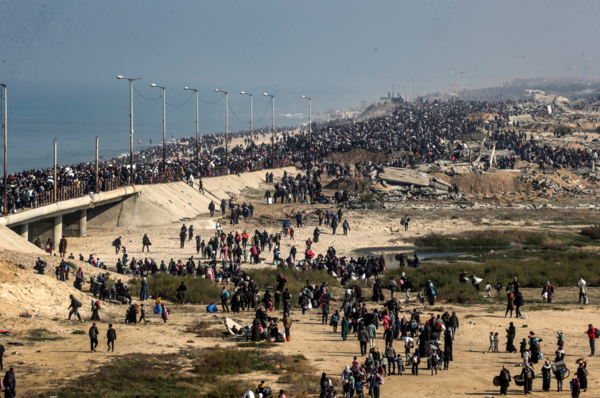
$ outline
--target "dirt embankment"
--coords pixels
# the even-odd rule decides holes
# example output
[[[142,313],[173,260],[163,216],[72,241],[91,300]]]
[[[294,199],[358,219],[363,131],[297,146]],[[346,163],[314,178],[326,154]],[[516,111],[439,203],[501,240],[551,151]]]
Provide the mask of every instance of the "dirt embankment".
[[[532,188],[527,184],[520,181],[519,179],[507,174],[459,174],[452,176],[442,173],[435,173],[434,176],[446,182],[457,186],[460,191],[468,194],[489,195],[497,195],[510,192],[515,192],[526,191]]]
[[[379,163],[384,162],[388,159],[388,155],[382,153],[378,153],[372,152],[362,149],[354,149],[350,151],[343,153],[337,153],[333,154],[330,158],[343,165],[348,165],[352,166],[357,163],[364,163],[368,161],[375,163]]]

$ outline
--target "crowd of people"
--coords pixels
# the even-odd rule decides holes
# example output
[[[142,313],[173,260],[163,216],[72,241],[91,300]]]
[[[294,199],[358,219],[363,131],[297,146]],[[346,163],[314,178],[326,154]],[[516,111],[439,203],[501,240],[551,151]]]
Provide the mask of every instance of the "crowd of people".
[[[162,163],[162,146],[151,147],[134,155],[134,169],[130,170],[128,156],[100,161],[97,179],[95,162],[58,167],[56,181],[53,169],[31,170],[10,174],[6,182],[0,180],[0,189],[7,189],[7,211],[12,212],[46,203],[43,199],[55,188],[69,188],[62,191],[59,200],[68,199],[133,183],[140,184],[168,181],[197,181],[202,191],[202,178],[228,173],[233,174],[294,164],[306,169],[318,169],[331,175],[351,175],[350,167],[327,159],[333,154],[362,149],[378,153],[399,155],[384,163],[399,167],[410,167],[439,160],[462,161],[470,154],[463,144],[474,132],[486,133],[485,148],[507,149],[510,154],[497,157],[497,164],[502,168],[512,168],[518,160],[537,163],[547,167],[579,167],[598,157],[598,149],[571,149],[538,142],[522,133],[507,129],[511,106],[508,102],[478,101],[405,103],[389,115],[341,124],[314,126],[309,139],[307,131],[296,131],[286,128],[277,128],[279,134],[273,142],[257,142],[256,137],[269,135],[265,129],[255,131],[251,141],[249,131],[231,132],[228,137],[229,143],[226,153],[223,134],[203,134],[197,146],[195,137],[188,137],[166,145],[167,163]],[[487,122],[469,115],[483,111],[496,115],[494,121]],[[369,171],[363,163],[356,165],[357,173]],[[234,146],[233,138],[244,138]]]

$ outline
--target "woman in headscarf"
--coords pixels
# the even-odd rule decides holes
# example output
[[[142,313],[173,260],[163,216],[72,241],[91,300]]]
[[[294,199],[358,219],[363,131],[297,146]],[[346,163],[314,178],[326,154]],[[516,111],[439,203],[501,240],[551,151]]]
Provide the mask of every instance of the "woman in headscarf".
[[[545,393],[550,391],[550,387],[552,375],[552,368],[548,360],[547,362],[547,359],[542,367],[542,371],[543,385],[542,389]]]
[[[510,322],[510,326],[506,329],[507,333],[507,340],[506,351],[510,353],[516,353],[517,351],[516,347],[514,345],[514,340],[516,336],[516,329],[514,326],[513,322]]]
[[[587,368],[586,370],[587,362],[585,361],[580,361],[579,364],[576,375],[579,380],[580,384],[580,387],[584,392],[587,391]]]
[[[401,331],[401,336],[399,337],[407,337],[408,335],[409,326],[409,322],[407,318],[406,314],[405,314],[400,322],[401,326],[400,333]]]
[[[329,380],[327,377],[326,373],[322,373],[322,376],[320,382],[320,386],[321,390],[320,394],[320,398],[324,398],[327,396],[329,387]]]
[[[343,341],[345,341],[347,338],[348,334],[350,331],[350,323],[347,318],[348,317],[344,316],[341,325],[341,333]]]
[[[252,330],[251,339],[254,342],[260,342],[261,338],[260,333],[260,327],[261,327],[260,323],[260,319],[256,318],[255,318],[253,322]]]
[[[341,375],[341,381],[344,385],[349,378],[351,374],[350,367],[349,365],[346,365]]]
[[[148,285],[146,277],[145,276],[142,280],[141,285],[140,297],[140,301],[144,301],[148,299]]]

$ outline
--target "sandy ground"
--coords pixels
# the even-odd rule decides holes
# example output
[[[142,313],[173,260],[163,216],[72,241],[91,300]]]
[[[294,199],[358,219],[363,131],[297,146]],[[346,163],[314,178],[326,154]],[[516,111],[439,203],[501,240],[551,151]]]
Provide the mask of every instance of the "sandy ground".
[[[137,352],[152,353],[177,352],[183,347],[201,347],[218,344],[229,344],[227,340],[199,338],[184,331],[186,325],[201,319],[214,320],[223,316],[206,314],[203,306],[187,306],[171,305],[172,317],[166,326],[156,315],[150,315],[151,321],[148,325],[124,325],[125,306],[106,304],[101,312],[99,353],[89,353],[87,331],[91,325],[89,318],[89,298],[86,293],[77,293],[84,305],[85,323],[67,321],[68,294],[73,290],[64,288],[65,283],[56,281],[52,273],[48,276],[33,275],[29,270],[19,270],[7,267],[0,286],[0,329],[14,332],[10,338],[0,335],[0,343],[6,346],[5,366],[15,366],[19,380],[19,392],[24,396],[47,390],[79,376],[93,373],[97,366],[118,359],[120,355]],[[448,371],[442,371],[435,377],[423,369],[419,378],[410,375],[387,377],[381,396],[413,397],[417,391],[419,396],[497,396],[498,390],[492,386],[492,379],[505,364],[513,375],[518,373],[519,355],[503,353],[487,353],[489,332],[499,332],[502,350],[509,320],[504,318],[503,305],[451,306],[442,303],[434,307],[436,314],[446,311],[456,311],[461,321],[454,348],[454,359]],[[339,254],[352,256],[374,247],[406,245],[405,239],[433,231],[446,233],[480,229],[524,227],[522,219],[506,220],[492,227],[485,222],[496,215],[494,211],[466,214],[452,220],[452,212],[411,213],[412,222],[410,231],[400,231],[400,214],[393,212],[347,211],[344,217],[351,225],[350,235],[331,235],[331,230],[325,226],[319,243],[313,245],[316,253],[324,253],[329,246],[334,246]],[[99,257],[113,269],[117,259],[110,242],[120,235],[131,257],[152,257],[158,262],[172,258],[184,260],[196,254],[194,245],[189,243],[180,250],[178,236],[180,223],[169,223],[162,226],[147,228],[121,228],[113,230],[89,230],[85,238],[69,238],[69,252]],[[275,348],[287,353],[302,353],[338,383],[341,370],[360,352],[358,343],[352,335],[345,343],[326,325],[322,325],[316,309],[304,316],[294,307],[291,318],[297,320],[292,328],[292,341]],[[556,330],[562,329],[567,337],[567,364],[574,370],[574,360],[588,354],[587,338],[583,333],[588,323],[595,321],[599,307],[585,307],[569,304],[566,311],[546,310],[532,311],[528,320],[515,320],[518,342],[531,330],[544,339],[542,350],[553,359]],[[245,200],[255,203],[257,215],[234,230],[267,229],[270,233],[280,230],[282,220],[289,219],[295,227],[294,215],[298,211],[305,213],[305,226],[296,230],[296,241],[283,240],[282,254],[286,256],[293,244],[301,251],[317,223],[315,210],[334,207],[293,204],[266,205],[254,191]],[[8,346],[8,341],[23,341],[28,329],[45,328],[58,334],[64,340],[29,343],[22,347]],[[118,335],[115,354],[105,352],[104,339],[108,322],[115,323]],[[215,230],[202,227],[213,225],[208,216],[201,216],[187,222],[206,240]],[[582,396],[600,396],[596,385],[600,379],[595,373],[596,358],[590,358],[589,392]],[[2,251],[0,257],[30,267],[35,256]],[[151,254],[141,253],[141,237],[147,231],[153,243]],[[1,294],[17,286],[21,295],[10,300]],[[241,324],[252,321],[251,314],[241,313],[234,316]],[[557,297],[575,296],[574,289],[557,289]],[[82,265],[87,277],[97,271],[93,267]],[[17,314],[27,309],[33,318],[21,318]],[[534,390],[539,391],[542,383],[540,378],[534,381]],[[523,393],[513,383],[510,394]],[[257,381],[261,376],[274,383],[275,377],[270,375],[256,376]],[[43,294],[36,290],[42,281],[46,284]],[[403,353],[403,344],[396,342],[394,348]],[[526,292],[526,301],[540,293]],[[73,335],[73,330],[84,330],[86,335]],[[379,339],[377,345],[383,350],[383,341]],[[558,396],[555,392],[544,395]],[[225,232],[232,229],[224,225]],[[238,197],[238,204],[245,199]],[[53,264],[60,259],[52,258]]]

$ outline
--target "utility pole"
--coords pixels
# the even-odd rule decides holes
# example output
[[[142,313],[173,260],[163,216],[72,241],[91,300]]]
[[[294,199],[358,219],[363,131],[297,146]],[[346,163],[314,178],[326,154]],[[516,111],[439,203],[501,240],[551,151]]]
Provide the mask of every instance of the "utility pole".
[[[309,163],[307,166],[307,170],[309,169],[312,164],[312,140],[311,127],[312,103],[312,99],[308,97],[304,96],[301,97],[309,100]]]
[[[53,142],[54,148],[54,173],[53,171],[54,177],[54,203],[58,202],[57,201],[57,191],[58,187],[57,180],[57,144]]]
[[[133,83],[135,80],[139,80],[142,78],[126,78],[122,76],[117,76],[117,79],[125,79],[129,81],[130,85],[130,178],[133,185],[134,181],[133,174],[133,137],[134,133],[133,122]]]
[[[272,135],[271,156],[271,167],[274,168],[274,150],[275,136],[274,115],[274,96],[267,93],[263,93],[264,96],[267,96],[271,97],[272,103]]]
[[[198,90],[196,89],[191,88],[187,87],[184,87],[184,90],[191,90],[195,92],[196,98],[196,168],[198,167],[199,163],[199,123],[198,102]]]
[[[0,84],[3,89],[4,93],[4,118],[3,122],[4,126],[4,191],[3,195],[4,213],[6,216],[7,212],[7,190],[8,186],[7,181],[7,88],[5,84]]]
[[[249,95],[250,97],[250,128],[251,144],[251,148],[255,147],[254,146],[253,126],[253,98],[252,94],[245,92],[242,91],[240,94],[245,95]]]
[[[166,92],[165,87],[156,85],[157,84],[150,84],[151,87],[155,87],[162,88],[163,92],[163,96],[162,94],[163,100],[163,175],[167,174],[166,173]]]
[[[228,107],[229,109],[228,100],[228,92],[223,91],[216,88],[215,92],[221,92],[225,94],[226,112],[225,134],[225,157],[226,169],[226,173],[227,175],[229,170],[228,165]]]
[[[96,192],[100,192],[100,190],[98,184],[98,180],[99,160],[99,155],[98,157],[99,149],[99,138],[97,135],[96,140],[96,159],[95,176],[95,180]]]
[[[455,83],[456,97],[456,101],[460,100],[459,99],[458,95],[459,91],[459,81],[458,79],[459,75],[466,73],[464,72],[454,72],[450,71],[449,73],[454,74],[455,78]]]

